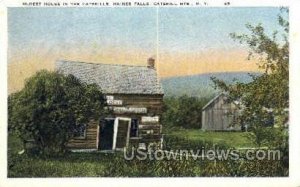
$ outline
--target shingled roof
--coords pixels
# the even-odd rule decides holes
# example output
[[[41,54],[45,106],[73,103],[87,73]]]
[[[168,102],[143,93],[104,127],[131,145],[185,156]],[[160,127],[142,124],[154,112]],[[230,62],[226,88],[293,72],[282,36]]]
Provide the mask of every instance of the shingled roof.
[[[71,74],[83,81],[89,84],[96,83],[101,88],[103,93],[108,94],[163,94],[163,90],[158,80],[157,74],[155,69],[144,66],[117,65],[115,64],[105,64],[91,63],[71,61],[56,61],[56,70],[64,74]]]

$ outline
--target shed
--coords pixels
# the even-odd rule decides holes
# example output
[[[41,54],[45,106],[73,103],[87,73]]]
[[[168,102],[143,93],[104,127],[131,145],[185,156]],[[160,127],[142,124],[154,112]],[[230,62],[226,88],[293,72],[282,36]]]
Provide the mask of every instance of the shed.
[[[236,130],[241,130],[241,126],[239,125],[238,120],[239,111],[237,106],[235,102],[229,102],[229,100],[226,94],[225,93],[221,93],[215,97],[206,104],[202,109],[202,129],[205,130],[219,131]]]
[[[162,138],[161,132],[162,126],[160,122],[162,111],[163,97],[164,93],[161,85],[159,81],[155,67],[154,59],[148,58],[148,65],[142,66],[92,63],[69,61],[56,61],[56,70],[64,74],[71,74],[78,78],[82,81],[88,83],[96,83],[101,89],[107,100],[107,109],[111,110],[112,114],[103,118],[99,121],[92,121],[88,124],[82,124],[75,133],[75,137],[69,141],[68,146],[70,149],[85,150],[115,150],[122,149],[130,145],[146,147],[150,143],[161,144]]]

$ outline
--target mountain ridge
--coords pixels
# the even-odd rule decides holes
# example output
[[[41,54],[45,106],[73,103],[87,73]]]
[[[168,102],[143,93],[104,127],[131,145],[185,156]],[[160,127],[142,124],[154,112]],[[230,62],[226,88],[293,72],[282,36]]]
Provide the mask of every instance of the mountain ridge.
[[[184,95],[195,97],[213,97],[221,91],[219,90],[215,90],[213,86],[214,86],[213,82],[211,81],[211,77],[215,77],[219,79],[223,80],[228,83],[232,83],[235,79],[242,82],[247,83],[253,81],[249,74],[259,75],[262,73],[256,72],[244,72],[226,72],[208,73],[192,75],[184,76],[179,76],[162,78],[161,81],[166,97],[173,96],[178,97]]]

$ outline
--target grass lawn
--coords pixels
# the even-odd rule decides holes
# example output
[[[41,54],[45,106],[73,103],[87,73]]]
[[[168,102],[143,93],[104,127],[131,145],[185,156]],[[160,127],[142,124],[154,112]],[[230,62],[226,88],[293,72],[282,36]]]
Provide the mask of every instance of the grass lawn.
[[[148,159],[144,160],[135,159],[131,160],[125,160],[123,152],[111,153],[102,153],[98,152],[92,153],[71,153],[58,157],[51,157],[41,158],[34,156],[29,156],[25,154],[17,154],[22,149],[22,145],[18,138],[10,135],[8,139],[8,177],[188,177],[221,176],[283,176],[287,175],[286,171],[282,166],[281,161],[256,160],[250,161],[230,160],[199,160],[189,159],[175,160],[171,159],[155,160]],[[178,132],[173,132],[173,136],[187,136],[195,141],[212,138],[216,141],[225,141],[224,138],[229,138],[228,143],[241,140],[242,133],[225,133],[210,133],[193,130],[185,131],[181,130]],[[235,143],[235,145],[251,145],[246,143]],[[233,136],[237,136],[237,140],[233,140]]]
[[[42,157],[30,156],[26,154],[17,154],[23,149],[21,141],[15,135],[9,135],[8,140],[8,177],[162,177],[191,176],[201,176],[200,166],[194,163],[200,164],[200,161],[180,160],[140,160],[136,159],[130,160],[125,160],[123,152],[109,153],[94,152],[86,153],[69,153],[63,156],[49,157]]]
[[[215,144],[221,144],[219,143],[225,144],[230,147],[238,148],[247,147],[247,148],[251,147],[255,147],[255,144],[248,138],[249,132],[222,132],[204,131],[196,129],[178,129],[174,130],[168,130],[167,134],[173,136],[187,139],[193,141],[210,141],[214,143]]]

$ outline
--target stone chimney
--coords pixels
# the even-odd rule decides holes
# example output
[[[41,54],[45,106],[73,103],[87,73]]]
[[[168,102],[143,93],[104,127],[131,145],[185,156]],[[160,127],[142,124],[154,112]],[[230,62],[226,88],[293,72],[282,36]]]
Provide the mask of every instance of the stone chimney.
[[[151,57],[149,59],[148,57],[147,63],[147,67],[150,68],[155,69],[155,59]]]

